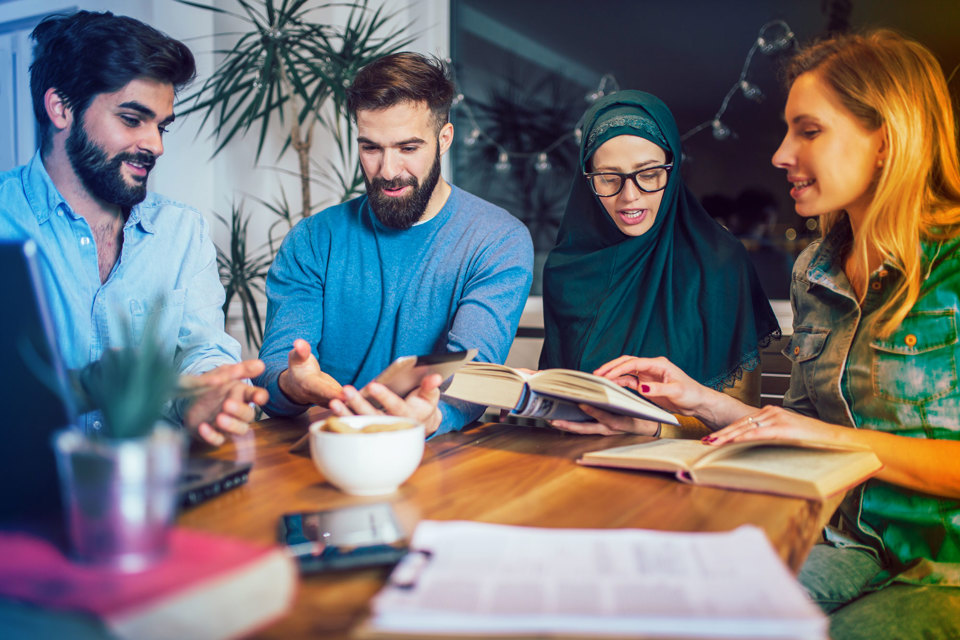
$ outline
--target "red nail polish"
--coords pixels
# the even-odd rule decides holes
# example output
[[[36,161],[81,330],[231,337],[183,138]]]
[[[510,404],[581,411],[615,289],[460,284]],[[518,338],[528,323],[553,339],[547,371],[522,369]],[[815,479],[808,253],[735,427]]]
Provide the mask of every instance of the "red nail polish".
[[[650,389],[649,385],[643,384],[641,386],[641,392],[644,393],[649,393]]]

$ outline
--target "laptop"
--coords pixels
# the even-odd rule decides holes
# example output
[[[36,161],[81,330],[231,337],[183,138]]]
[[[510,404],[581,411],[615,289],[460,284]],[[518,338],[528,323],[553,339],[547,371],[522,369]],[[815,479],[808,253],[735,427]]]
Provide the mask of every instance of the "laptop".
[[[26,518],[59,518],[62,514],[57,473],[51,438],[53,433],[73,423],[77,414],[69,393],[68,374],[57,347],[50,309],[39,267],[41,257],[35,242],[28,240],[20,242],[0,241],[0,280],[3,284],[0,300],[4,309],[0,314],[0,429],[0,522],[18,522]],[[205,458],[189,458],[181,475],[178,489],[181,506],[198,504],[247,481],[252,464]]]

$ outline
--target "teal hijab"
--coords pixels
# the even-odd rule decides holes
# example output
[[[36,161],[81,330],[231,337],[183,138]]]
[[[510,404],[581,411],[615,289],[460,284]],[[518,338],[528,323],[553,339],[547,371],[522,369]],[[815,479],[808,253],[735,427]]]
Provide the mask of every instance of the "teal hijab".
[[[779,334],[779,327],[743,245],[708,215],[683,182],[680,169],[682,151],[678,129],[669,108],[655,96],[639,91],[621,91],[600,99],[586,112],[581,121],[580,169],[586,172],[591,155],[606,141],[620,135],[638,135],[665,149],[668,161],[673,164],[654,225],[640,237],[625,236],[617,227],[581,174],[575,177],[554,250],[548,256],[544,270],[544,306],[545,340],[540,360],[540,368],[559,367],[590,371],[621,355],[666,356],[697,381],[716,390],[733,384],[743,373],[759,364],[759,349]]]

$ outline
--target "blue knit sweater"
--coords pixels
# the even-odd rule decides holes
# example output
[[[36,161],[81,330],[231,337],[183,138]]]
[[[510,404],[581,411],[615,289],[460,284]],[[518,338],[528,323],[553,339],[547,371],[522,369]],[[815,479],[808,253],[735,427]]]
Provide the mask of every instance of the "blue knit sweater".
[[[267,367],[257,382],[271,393],[265,409],[272,416],[294,416],[308,408],[287,399],[277,384],[295,338],[307,339],[323,370],[341,383],[362,387],[399,356],[478,348],[478,360],[503,363],[507,355],[532,281],[532,245],[529,233],[522,223],[506,211],[451,185],[452,191],[440,212],[428,221],[401,232],[381,225],[367,204],[366,195],[327,209],[299,222],[286,237],[267,277],[268,307],[264,342],[259,355]],[[440,406],[444,418],[437,433],[457,430],[480,415],[482,407],[445,399]]]

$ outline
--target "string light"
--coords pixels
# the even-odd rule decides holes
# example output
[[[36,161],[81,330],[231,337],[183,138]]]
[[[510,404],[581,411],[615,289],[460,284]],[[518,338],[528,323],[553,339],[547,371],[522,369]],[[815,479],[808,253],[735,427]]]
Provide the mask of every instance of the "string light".
[[[596,90],[586,94],[585,99],[589,104],[592,104],[609,93],[613,93],[620,90],[619,84],[617,82],[615,77],[611,73],[606,73],[601,78],[599,85]]]
[[[552,167],[549,161],[546,152],[538,154],[536,163],[534,167],[536,171],[542,173],[550,170]]]
[[[737,137],[736,133],[721,119],[734,95],[739,91],[744,98],[758,103],[763,101],[765,97],[761,89],[746,78],[756,50],[767,55],[777,54],[797,45],[795,35],[787,23],[781,20],[774,20],[762,26],[755,41],[748,52],[739,77],[724,97],[719,108],[712,118],[695,126],[681,136],[682,142],[705,128],[710,128],[714,139],[721,141]],[[464,143],[473,148],[482,138],[495,147],[499,157],[493,168],[503,174],[511,169],[513,160],[534,160],[534,169],[541,174],[552,169],[548,154],[565,142],[572,139],[579,146],[583,132],[579,128],[562,134],[544,148],[531,151],[512,151],[505,148],[482,128],[463,93],[457,92],[451,104],[468,119],[471,130]],[[621,90],[614,74],[606,73],[601,78],[596,89],[585,95],[586,103],[593,104],[602,97]],[[448,65],[452,62],[447,58]]]
[[[761,102],[764,96],[760,88],[746,79],[754,55],[757,50],[766,55],[779,53],[796,44],[795,36],[788,24],[781,20],[774,20],[763,25],[759,31],[758,36],[749,50],[740,74],[737,80],[725,95],[718,110],[712,118],[694,127],[681,136],[682,141],[710,126],[714,138],[719,141],[725,140],[736,135],[727,125],[722,122],[721,117],[726,110],[732,97],[738,90],[747,99],[757,102]]]

